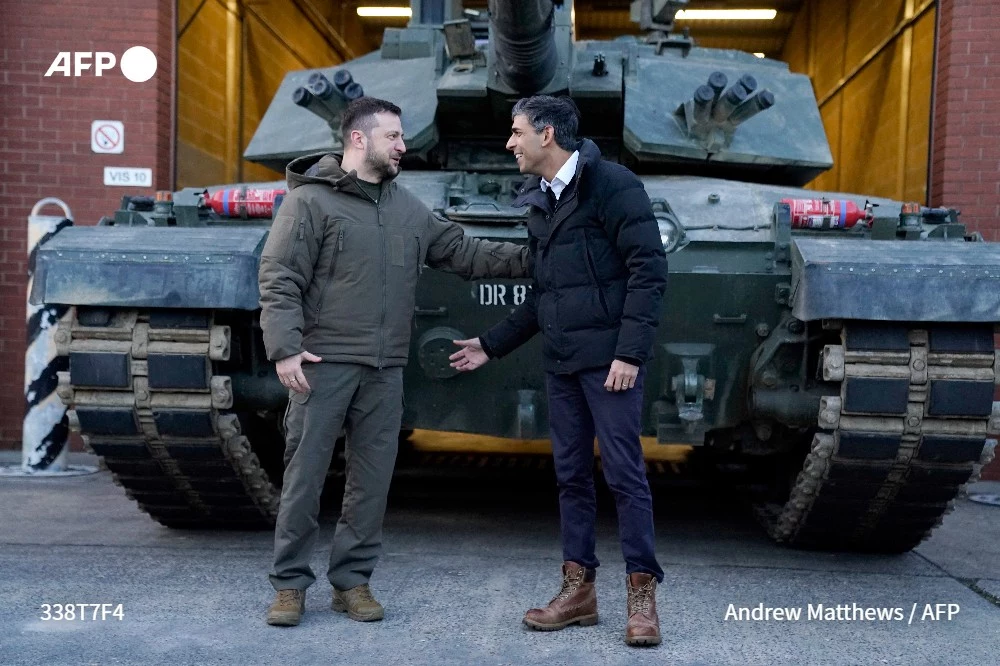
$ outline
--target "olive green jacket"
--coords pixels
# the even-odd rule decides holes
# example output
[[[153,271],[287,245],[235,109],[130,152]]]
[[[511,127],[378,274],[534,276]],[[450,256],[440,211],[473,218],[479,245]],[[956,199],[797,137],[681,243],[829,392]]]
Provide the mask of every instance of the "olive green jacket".
[[[423,264],[474,279],[524,277],[529,274],[527,247],[464,236],[462,226],[438,218],[415,196],[393,181],[384,185],[377,203],[358,186],[355,172],[343,172],[339,156],[330,154],[301,157],[289,164],[286,172],[289,190],[276,215],[262,253],[259,271],[261,314],[260,320],[268,359],[276,361],[306,350],[327,361],[355,363],[380,367],[401,366],[407,363],[417,280]]]

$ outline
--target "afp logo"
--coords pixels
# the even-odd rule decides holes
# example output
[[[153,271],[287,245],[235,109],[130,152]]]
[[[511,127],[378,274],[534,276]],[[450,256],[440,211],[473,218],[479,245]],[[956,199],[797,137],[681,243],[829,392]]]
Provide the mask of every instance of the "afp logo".
[[[44,76],[48,77],[60,73],[66,77],[71,76],[78,77],[88,70],[93,70],[93,75],[99,77],[116,66],[116,56],[110,52],[79,52],[59,52],[48,69]],[[132,82],[141,83],[149,80],[156,73],[157,61],[155,54],[148,48],[141,46],[133,46],[123,53],[120,60],[120,67],[123,75]]]

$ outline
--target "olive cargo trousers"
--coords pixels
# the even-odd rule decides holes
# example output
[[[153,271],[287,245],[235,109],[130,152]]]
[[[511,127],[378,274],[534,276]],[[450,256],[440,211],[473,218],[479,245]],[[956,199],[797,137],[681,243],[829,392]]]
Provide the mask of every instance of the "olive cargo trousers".
[[[309,562],[317,540],[320,498],[336,441],[343,427],[346,431],[346,484],[341,515],[336,526],[328,568],[328,580],[338,589],[345,590],[368,582],[382,550],[382,526],[388,492],[397,454],[403,395],[403,367],[377,368],[358,364],[303,362],[303,371],[311,389],[309,394],[292,393],[285,418],[286,444],[283,485],[275,533],[274,567],[269,579],[275,589],[307,589],[316,579]]]

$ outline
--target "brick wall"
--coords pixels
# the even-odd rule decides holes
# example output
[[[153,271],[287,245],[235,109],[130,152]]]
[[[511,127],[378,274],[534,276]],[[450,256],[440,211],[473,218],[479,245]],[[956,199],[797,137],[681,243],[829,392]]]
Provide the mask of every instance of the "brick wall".
[[[19,448],[24,400],[22,386],[25,344],[26,218],[37,199],[53,195],[70,205],[77,225],[90,224],[115,210],[123,194],[151,194],[155,189],[173,189],[172,124],[174,2],[141,0],[59,0],[5,0],[1,29],[3,56],[0,66],[0,98],[3,108],[0,130],[0,240],[0,420],[0,448]],[[146,46],[158,57],[156,76],[144,83],[128,82],[117,66],[97,78],[90,69],[80,77],[43,76],[59,51],[110,51],[118,60],[127,48],[137,45]],[[90,133],[92,120],[121,120],[125,127],[125,149],[122,155],[99,155],[91,152]],[[103,166],[152,167],[154,187],[146,189],[103,186]]]
[[[1000,13],[994,0],[940,0],[940,19],[938,29],[937,72],[934,111],[931,181],[931,202],[935,205],[947,205],[961,209],[963,221],[983,233],[988,240],[1000,241],[1000,95],[1000,72],[997,68],[1000,61]]]
[[[961,209],[963,222],[982,233],[987,240],[1000,242],[1000,125],[1000,73],[996,70],[1000,57],[1000,15],[993,0],[940,0],[932,144],[930,197],[932,205],[945,205]],[[1000,480],[1000,459],[983,470],[983,479]]]

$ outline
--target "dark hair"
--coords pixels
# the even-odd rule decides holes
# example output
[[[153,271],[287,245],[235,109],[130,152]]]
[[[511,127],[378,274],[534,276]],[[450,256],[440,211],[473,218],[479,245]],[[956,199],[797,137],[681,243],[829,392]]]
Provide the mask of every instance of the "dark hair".
[[[371,131],[376,125],[375,113],[390,113],[401,117],[401,108],[388,101],[373,97],[363,96],[348,103],[342,117],[341,127],[344,146],[348,145],[351,131],[358,130],[369,136]]]
[[[561,148],[568,151],[576,150],[577,142],[577,133],[580,116],[579,110],[570,97],[556,97],[545,95],[537,95],[520,99],[514,106],[511,113],[512,120],[516,115],[524,115],[536,132],[540,132],[548,125],[553,127],[555,143]]]

